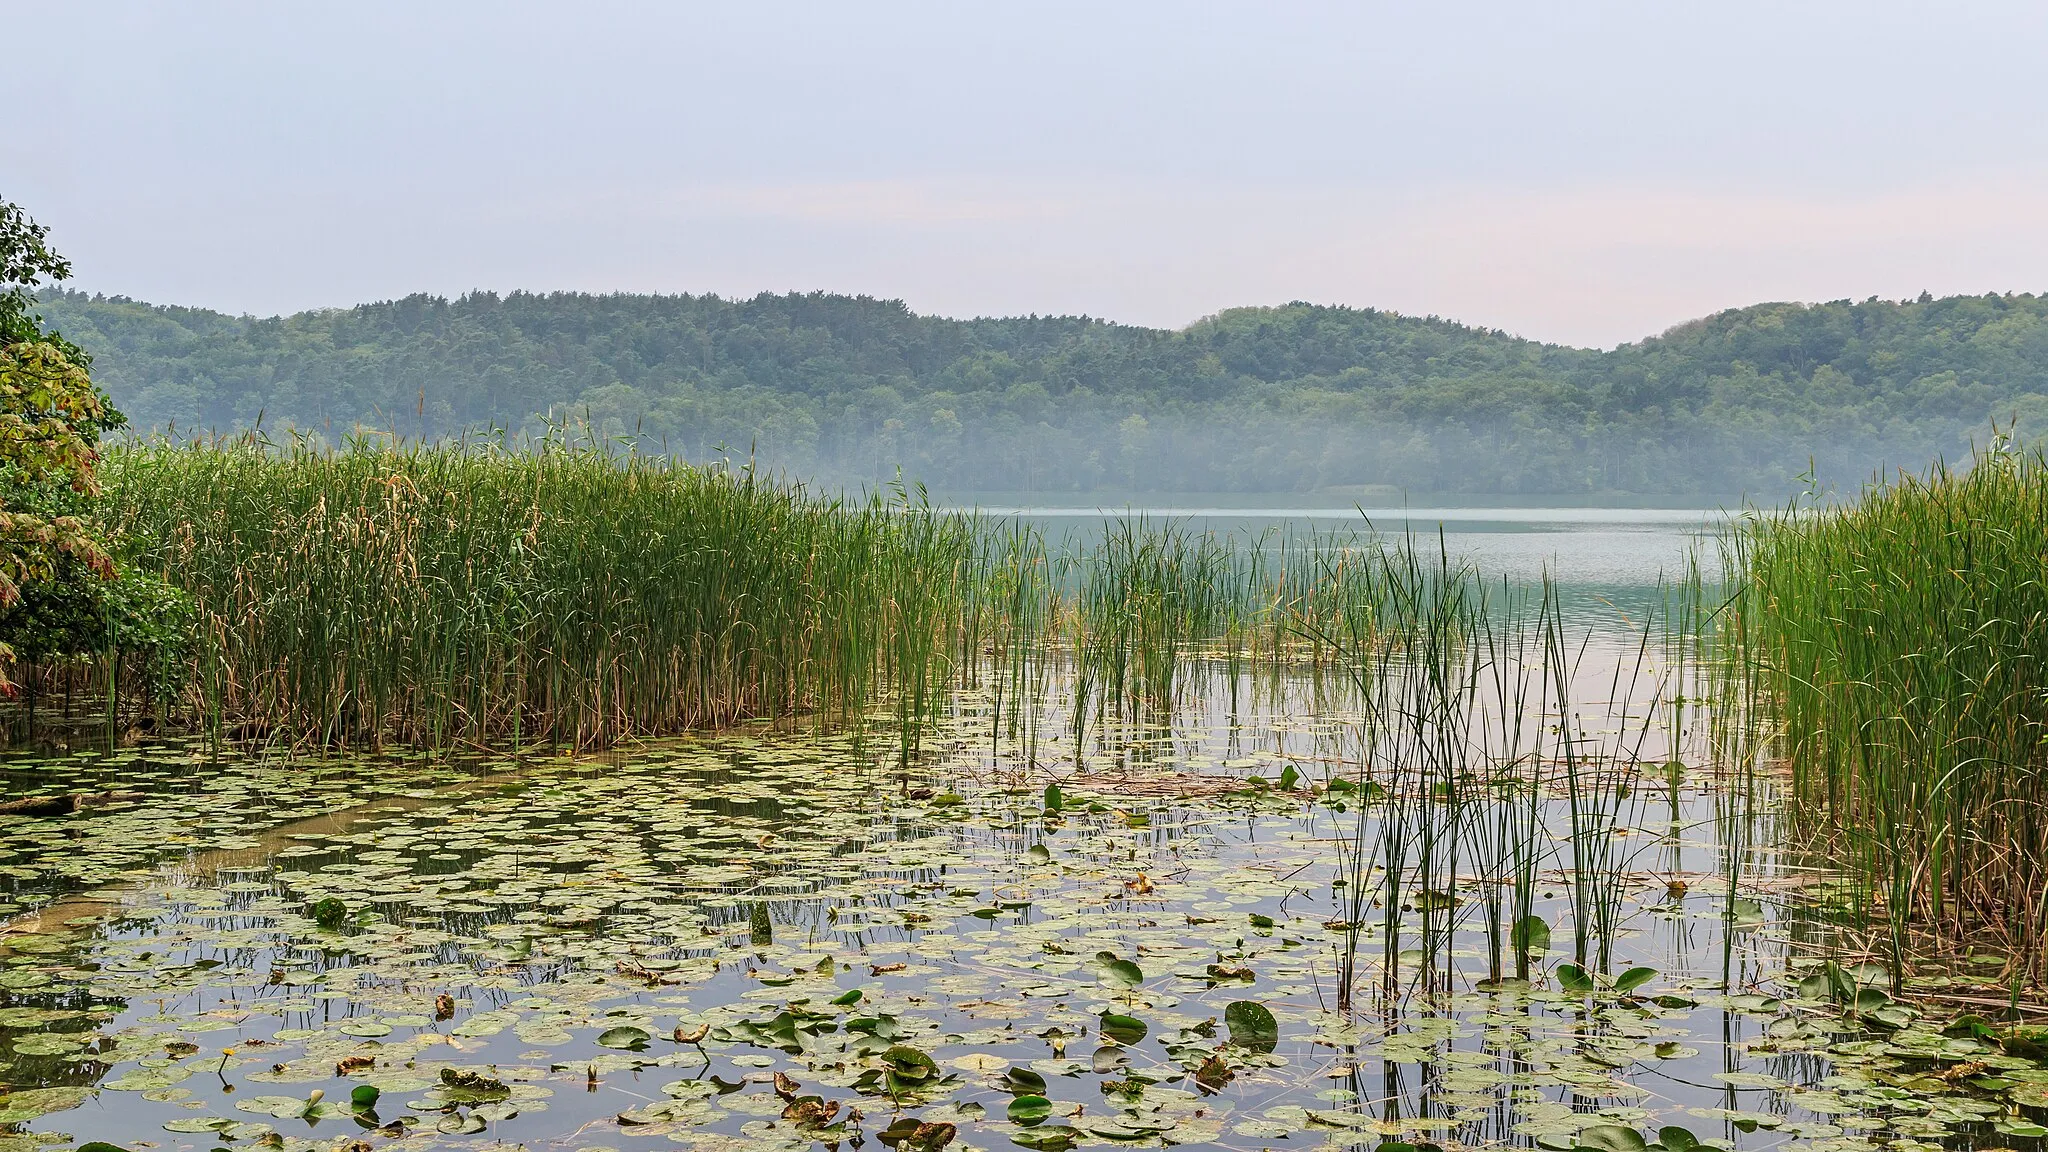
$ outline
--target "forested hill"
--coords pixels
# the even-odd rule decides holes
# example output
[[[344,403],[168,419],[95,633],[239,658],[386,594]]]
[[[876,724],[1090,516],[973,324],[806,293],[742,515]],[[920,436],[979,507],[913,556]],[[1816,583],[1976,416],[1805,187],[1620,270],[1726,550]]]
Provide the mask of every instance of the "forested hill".
[[[333,438],[359,425],[433,437],[493,426],[534,430],[548,418],[582,420],[697,459],[754,448],[766,465],[844,482],[904,474],[952,490],[1313,491],[1393,484],[1413,492],[1531,497],[1608,493],[1712,497],[1785,493],[1813,461],[1823,477],[1853,485],[1876,468],[1958,458],[2017,413],[2023,430],[2048,426],[2048,296],[1991,296],[1815,305],[1769,304],[1725,312],[1608,352],[1551,346],[1433,318],[1303,304],[1231,310],[1174,332],[1064,316],[960,320],[915,315],[899,302],[821,294],[758,297],[474,294],[455,300],[426,297],[264,319],[57,292],[44,298],[45,318],[96,354],[95,375],[139,428],[311,430]]]

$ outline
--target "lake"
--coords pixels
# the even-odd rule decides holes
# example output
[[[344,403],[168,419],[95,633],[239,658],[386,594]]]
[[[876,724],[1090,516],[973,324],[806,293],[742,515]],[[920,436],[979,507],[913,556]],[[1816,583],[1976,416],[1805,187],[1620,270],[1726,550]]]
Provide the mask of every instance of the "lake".
[[[1439,537],[1451,555],[1467,561],[1491,575],[1526,581],[1540,580],[1546,572],[1566,584],[1607,586],[1654,585],[1660,577],[1681,578],[1690,555],[1697,553],[1712,562],[1716,532],[1729,521],[1726,512],[1701,509],[1578,508],[1410,508],[1220,507],[1160,505],[1078,506],[1005,504],[974,507],[991,516],[1010,517],[1038,526],[1052,543],[1068,538],[1082,545],[1100,536],[1105,525],[1124,519],[1177,523],[1193,529],[1254,539],[1291,534],[1358,534],[1391,539],[1412,538],[1433,548]]]
[[[1952,1025],[1938,998],[1986,996],[1970,969],[1917,971],[1900,1001],[1820,869],[1787,836],[1778,780],[1757,756],[1730,755],[1683,647],[1579,620],[1570,635],[1404,649],[1373,669],[1248,668],[1194,651],[1159,698],[1091,694],[1073,652],[964,675],[912,755],[886,717],[833,733],[755,725],[579,757],[555,753],[299,757],[178,740],[8,759],[5,795],[120,792],[74,814],[0,816],[0,1046],[0,1152],[91,1142],[166,1149],[261,1148],[894,1149],[1534,1147],[1624,1152],[1785,1147],[1820,1152],[2038,1144],[2048,1058]],[[1493,573],[1590,589],[1651,587],[1712,534],[1705,512],[1439,509],[1368,515],[1373,528],[1435,541]],[[1289,509],[1146,508],[1144,515],[1233,532],[1364,527],[1368,518]],[[1100,532],[1099,509],[1018,508],[1054,536]]]

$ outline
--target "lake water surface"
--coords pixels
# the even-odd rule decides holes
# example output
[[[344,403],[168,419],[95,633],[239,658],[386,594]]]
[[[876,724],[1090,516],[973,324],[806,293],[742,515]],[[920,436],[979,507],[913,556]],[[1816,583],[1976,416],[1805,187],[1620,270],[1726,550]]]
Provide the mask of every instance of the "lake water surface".
[[[1252,539],[1357,534],[1393,540],[1411,539],[1431,548],[1439,541],[1452,556],[1470,562],[1487,575],[1525,581],[1541,579],[1546,572],[1566,584],[1606,586],[1653,585],[1661,578],[1681,578],[1691,555],[1716,563],[1714,540],[1729,518],[1726,512],[1700,509],[1542,508],[1375,508],[1339,509],[1304,507],[1241,508],[1159,505],[1084,507],[1046,504],[980,507],[988,515],[1016,518],[1039,527],[1050,543],[1070,540],[1083,545],[1099,537],[1107,525],[1130,519],[1179,524],[1191,529]]]
[[[0,1152],[103,1141],[128,1149],[416,1149],[1196,1148],[1245,1150],[1426,1144],[1643,1152],[1644,1143],[1835,1152],[2038,1145],[2048,1077],[2043,1058],[1952,1027],[1938,1002],[1894,1003],[1829,901],[1825,875],[1786,845],[1776,783],[1767,772],[1731,777],[1682,671],[1661,648],[1623,678],[1629,647],[1604,633],[1569,710],[1538,703],[1531,728],[1564,734],[1526,761],[1490,755],[1500,712],[1473,706],[1469,763],[1432,776],[1428,732],[1365,692],[1343,674],[1249,671],[1193,660],[1168,701],[1106,703],[1076,726],[1070,669],[1053,658],[1028,702],[996,676],[965,682],[908,764],[888,724],[826,734],[755,727],[586,756],[284,759],[181,743],[8,760],[4,795],[123,788],[136,794],[72,816],[0,818]],[[1440,509],[1369,517],[1372,527],[1434,539],[1492,572],[1640,590],[1678,569],[1714,526],[1706,513]],[[1367,520],[1306,510],[1142,509],[1233,533],[1362,527]],[[1056,534],[1100,532],[1099,509],[1014,509]],[[1924,973],[1913,986],[1926,997],[1970,992],[1970,973]],[[1519,882],[1531,903],[1516,928],[1496,905]],[[1517,851],[1530,871],[1516,883],[1501,869]]]

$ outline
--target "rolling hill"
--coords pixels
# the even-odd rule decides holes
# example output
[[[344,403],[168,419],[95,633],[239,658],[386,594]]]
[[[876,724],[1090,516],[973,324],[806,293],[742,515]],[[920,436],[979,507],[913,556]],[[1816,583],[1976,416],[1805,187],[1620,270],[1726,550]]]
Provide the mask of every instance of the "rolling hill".
[[[1618,494],[1679,499],[1782,495],[1811,464],[1826,479],[1854,484],[1878,469],[1959,457],[2017,415],[2022,429],[2048,425],[2048,297],[2017,295],[1755,306],[1723,312],[1609,351],[1550,345],[1431,317],[1306,304],[1232,309],[1176,331],[1073,316],[959,320],[916,314],[897,301],[812,293],[733,300],[710,296],[472,294],[452,300],[427,296],[264,319],[57,291],[42,298],[45,318],[95,354],[95,375],[140,429],[302,431],[333,438],[360,427],[438,438],[496,426],[529,432],[572,419],[698,460],[723,454],[841,483],[905,474],[954,491],[1346,491],[1387,484],[1413,492],[1524,499]]]

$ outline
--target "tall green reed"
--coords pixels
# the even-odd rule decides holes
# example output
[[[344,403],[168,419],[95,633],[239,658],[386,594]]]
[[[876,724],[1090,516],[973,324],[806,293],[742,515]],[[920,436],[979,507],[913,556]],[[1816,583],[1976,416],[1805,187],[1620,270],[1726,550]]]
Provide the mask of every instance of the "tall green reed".
[[[1671,765],[1686,742],[1683,714],[1666,706],[1687,675],[1689,646],[1678,630],[1700,626],[1698,581],[1688,581],[1666,605],[1653,602],[1627,632],[1574,622],[1554,581],[1531,588],[1488,582],[1438,549],[1428,556],[1411,545],[1384,553],[1362,599],[1343,617],[1366,627],[1322,639],[1347,655],[1358,701],[1356,774],[1341,790],[1359,803],[1337,845],[1341,916],[1337,970],[1337,1003],[1348,1009],[1362,985],[1365,939],[1377,935],[1382,996],[1392,998],[1413,987],[1439,991],[1454,968],[1452,943],[1473,905],[1479,910],[1489,958],[1483,988],[1531,979],[1534,957],[1549,948],[1552,927],[1535,914],[1539,887],[1560,886],[1569,912],[1572,960],[1609,971],[1644,843],[1629,838],[1640,823],[1645,765]]]
[[[2008,952],[2015,969],[2041,980],[2048,972],[2048,730],[2048,465],[2040,454],[2000,440],[1965,470],[1942,468],[1873,485],[1853,504],[1828,510],[1799,506],[1751,514],[1740,533],[1745,601],[1727,624],[1738,678],[1752,678],[1777,727],[1778,750],[1790,765],[1795,820],[1856,882],[1857,913],[1899,962],[1916,949],[1947,951],[1991,941]]]
[[[692,467],[602,444],[554,438],[514,450],[496,442],[401,446],[365,438],[332,449],[297,443],[152,444],[115,450],[107,465],[108,513],[148,567],[194,594],[202,615],[196,684],[212,724],[253,723],[320,744],[555,741],[580,746],[752,717],[852,716],[886,683],[909,741],[938,706],[983,532],[973,517],[939,514],[911,499],[823,500],[744,472]]]

